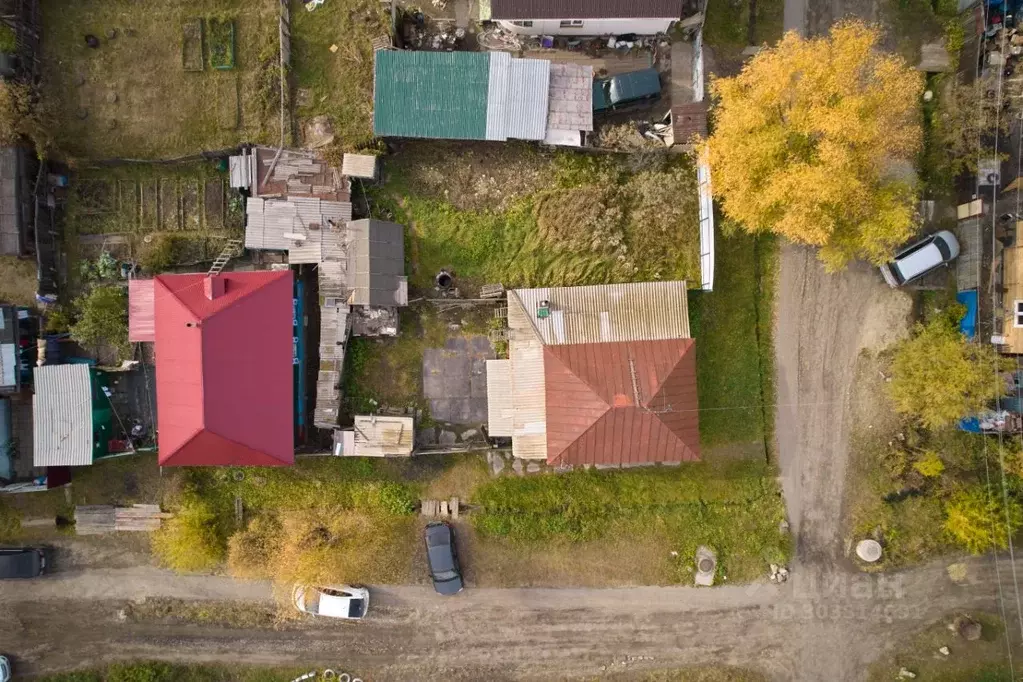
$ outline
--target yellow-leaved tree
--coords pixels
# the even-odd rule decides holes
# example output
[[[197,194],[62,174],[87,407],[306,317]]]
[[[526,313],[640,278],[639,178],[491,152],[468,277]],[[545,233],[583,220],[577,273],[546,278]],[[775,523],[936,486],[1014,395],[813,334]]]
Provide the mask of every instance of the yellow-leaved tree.
[[[916,230],[916,180],[911,166],[922,145],[920,102],[924,79],[900,57],[883,52],[879,47],[880,31],[874,27],[853,21],[836,24],[828,37],[804,39],[790,32],[774,47],[760,51],[736,77],[717,79],[711,87],[716,99],[713,133],[706,142],[712,173],[712,190],[727,216],[751,233],[773,232],[796,242],[820,247],[820,257],[830,270],[841,269],[850,259],[863,258],[881,264]]]

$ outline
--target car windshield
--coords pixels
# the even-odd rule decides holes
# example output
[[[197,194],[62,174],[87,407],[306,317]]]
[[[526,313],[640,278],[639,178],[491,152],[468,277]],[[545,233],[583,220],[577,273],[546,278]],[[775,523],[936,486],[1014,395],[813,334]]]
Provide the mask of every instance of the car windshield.
[[[444,582],[456,579],[459,575],[453,570],[448,570],[446,571],[441,571],[434,574],[434,579],[439,582]]]

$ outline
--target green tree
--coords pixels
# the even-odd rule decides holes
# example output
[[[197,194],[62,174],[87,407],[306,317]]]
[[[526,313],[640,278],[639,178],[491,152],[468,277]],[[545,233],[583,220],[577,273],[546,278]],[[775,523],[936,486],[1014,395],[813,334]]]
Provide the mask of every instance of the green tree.
[[[926,325],[917,325],[912,338],[902,341],[897,347],[892,366],[892,379],[888,386],[890,396],[899,412],[919,418],[926,428],[935,428],[947,425],[982,409],[992,400],[1004,394],[1005,386],[995,372],[1010,369],[1007,361],[999,356],[991,346],[970,342],[951,324],[947,316],[938,316]]]
[[[821,247],[820,257],[830,269],[838,269],[855,257],[883,263],[916,229],[916,184],[911,168],[923,142],[919,103],[924,79],[900,57],[882,51],[880,30],[857,22],[844,22],[833,27],[828,37],[805,39],[790,31],[776,46],[760,51],[736,77],[717,79],[712,86],[717,100],[714,131],[705,145],[713,175],[712,190],[727,216],[752,233],[773,232],[791,240]]]
[[[121,357],[127,357],[132,349],[128,340],[128,315],[127,294],[124,288],[119,286],[96,286],[89,294],[82,297],[75,303],[79,313],[77,322],[71,326],[71,336],[77,342],[88,349],[96,350],[107,344],[115,347]]]
[[[974,554],[980,554],[991,549],[1003,549],[1007,547],[1010,534],[1014,534],[1023,524],[1023,509],[1014,498],[1008,498],[1008,514],[999,490],[990,492],[981,485],[955,494],[946,506],[945,529],[955,541]]]

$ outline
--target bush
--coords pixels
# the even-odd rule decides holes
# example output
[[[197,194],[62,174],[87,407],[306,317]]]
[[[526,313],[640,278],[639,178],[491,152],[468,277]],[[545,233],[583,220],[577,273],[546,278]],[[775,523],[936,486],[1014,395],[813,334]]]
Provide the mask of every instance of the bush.
[[[979,485],[954,495],[946,507],[945,529],[956,542],[972,553],[979,554],[992,549],[1005,549],[1008,545],[1008,538],[1023,525],[1023,509],[1017,501],[1010,497],[1007,511],[999,490],[990,490]]]
[[[234,534],[230,539],[228,545],[228,568],[231,574],[240,578],[263,578],[269,574],[271,561],[275,552],[279,549],[284,538],[284,529],[277,517],[270,514],[264,514],[254,518],[246,529]]]
[[[160,662],[147,662],[145,663],[115,663],[110,665],[105,676],[105,682],[171,682],[179,678],[171,664]]]
[[[389,546],[400,525],[407,524],[408,519],[379,513],[373,514],[336,507],[321,507],[294,511],[282,512],[277,516],[266,514],[253,520],[248,529],[236,534],[230,539],[228,565],[233,575],[249,578],[269,578],[280,584],[333,584],[357,582],[383,582],[402,578],[400,574],[381,571],[384,555],[394,548]]]
[[[913,463],[913,468],[919,473],[925,477],[930,478],[935,478],[941,475],[945,471],[945,466],[938,453],[932,450],[927,450]]]
[[[216,568],[223,562],[226,552],[226,541],[218,523],[217,515],[209,504],[195,496],[188,496],[183,502],[181,507],[173,518],[164,523],[163,527],[153,535],[152,544],[154,552],[163,564],[177,571],[186,572],[210,571]]]
[[[122,358],[130,355],[131,347],[128,338],[128,303],[126,290],[118,285],[94,287],[89,294],[79,298],[75,305],[79,311],[78,321],[71,327],[71,337],[85,348],[96,351],[106,343],[115,347]]]
[[[892,379],[889,385],[889,392],[897,411],[917,417],[927,429],[949,425],[968,415],[983,409],[989,402],[1005,392],[1004,384],[993,377],[993,371],[1010,369],[1010,365],[990,345],[970,343],[946,316],[938,316],[926,325],[917,325],[913,337],[900,343],[897,347],[892,365]]]

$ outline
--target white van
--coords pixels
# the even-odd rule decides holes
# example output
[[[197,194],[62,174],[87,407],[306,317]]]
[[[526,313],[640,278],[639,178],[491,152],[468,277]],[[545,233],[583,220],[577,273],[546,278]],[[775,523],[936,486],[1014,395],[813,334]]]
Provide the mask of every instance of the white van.
[[[959,245],[957,239],[950,231],[940,231],[927,237],[900,251],[892,262],[880,266],[881,273],[887,283],[892,287],[897,287],[922,276],[941,265],[949,263],[959,255]]]

